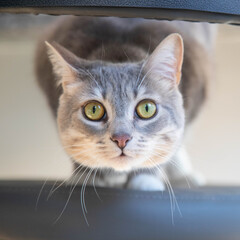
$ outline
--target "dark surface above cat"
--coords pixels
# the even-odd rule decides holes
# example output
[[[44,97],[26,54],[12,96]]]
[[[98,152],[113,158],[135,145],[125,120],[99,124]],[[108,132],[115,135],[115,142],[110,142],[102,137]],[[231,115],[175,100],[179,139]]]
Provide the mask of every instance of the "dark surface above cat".
[[[181,240],[200,240],[204,239],[219,240],[230,240],[239,239],[240,233],[239,223],[240,221],[240,187],[206,187],[197,189],[185,190],[175,190],[176,196],[181,214],[176,207],[172,217],[169,196],[167,192],[147,192],[98,188],[97,191],[101,199],[98,198],[92,187],[87,187],[85,195],[85,200],[88,212],[86,216],[89,223],[88,227],[83,217],[80,198],[81,190],[81,186],[76,187],[72,195],[68,205],[60,219],[56,223],[55,221],[59,216],[68,198],[70,191],[70,187],[61,187],[47,200],[48,195],[54,183],[49,182],[44,186],[36,209],[36,201],[44,182],[0,181],[0,239],[25,239],[26,240],[35,239],[56,239],[61,240],[90,239],[133,240],[160,239],[169,240],[174,239]]]
[[[33,13],[37,14],[39,13],[54,14],[58,15],[63,14],[84,15],[105,16],[141,17],[164,19],[171,19],[216,22],[240,23],[240,1],[236,0],[220,0],[222,1],[214,0],[210,0],[206,2],[205,0],[173,0],[169,1],[143,0],[134,1],[110,0],[60,0],[56,1],[42,0],[24,0],[20,1],[16,0],[10,0],[6,1],[0,1],[0,12],[21,13]]]

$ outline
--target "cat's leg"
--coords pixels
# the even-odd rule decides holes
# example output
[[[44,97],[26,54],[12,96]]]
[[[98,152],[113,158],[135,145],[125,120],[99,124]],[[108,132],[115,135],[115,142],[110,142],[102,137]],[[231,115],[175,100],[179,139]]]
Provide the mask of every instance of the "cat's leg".
[[[107,169],[106,171],[102,171],[101,174],[97,175],[95,178],[94,185],[96,186],[103,187],[120,188],[124,188],[126,184],[128,177],[128,173],[124,172],[122,173],[118,173],[113,171],[109,172]]]
[[[140,174],[131,174],[127,183],[126,186],[129,189],[141,190],[146,191],[163,191],[165,190],[165,186],[163,180],[158,175],[147,173],[142,173]]]
[[[97,176],[92,176],[91,180],[89,180],[87,185],[92,185],[100,187],[122,188],[126,188],[131,189],[149,191],[163,191],[165,188],[164,184],[160,177],[156,175],[147,173],[136,174],[130,173],[117,173],[113,171],[112,172],[106,171],[102,171],[101,174],[95,175]],[[82,185],[83,181],[79,181],[79,185]],[[94,177],[94,182],[93,180]]]
[[[196,172],[193,168],[187,153],[184,147],[181,147],[168,163],[166,165],[164,168],[173,187],[189,187],[200,186],[205,184],[205,180],[203,176],[198,172]]]
[[[193,168],[187,153],[183,147],[181,147],[172,158],[170,161],[163,165],[159,166],[161,170],[156,172],[156,174],[152,174],[148,173],[142,174],[132,175],[129,179],[127,186],[127,188],[133,189],[144,190],[161,190],[161,191],[165,189],[164,179],[170,182],[173,187],[178,187],[187,188],[196,186],[200,186],[205,184],[205,180],[201,174],[193,170]]]
[[[91,175],[87,174],[92,170],[81,167],[80,171],[76,170],[79,169],[79,165],[76,163],[74,163],[74,172],[76,173],[72,175],[67,184],[72,186],[77,185],[84,185],[100,187],[126,188],[130,189],[154,191],[158,190],[162,191],[165,189],[164,184],[160,176],[157,175],[157,173],[155,174],[145,171],[145,173],[138,174],[123,172],[124,173],[119,173],[112,170],[112,171],[102,169],[97,171],[93,170]]]
[[[72,186],[77,185],[81,186],[85,185],[99,187],[125,188],[128,178],[128,173],[119,173],[112,171],[102,169],[102,170],[91,169],[81,168],[81,170],[71,176],[67,184]],[[79,164],[74,164],[75,169],[77,169],[78,165]]]
[[[165,190],[165,184],[160,172],[157,170],[155,174],[150,172],[138,173],[134,174],[110,172],[108,171],[101,171],[101,174],[88,176],[84,169],[79,173],[71,180],[71,184],[83,185],[85,179],[88,177],[87,185],[93,185],[101,187],[106,187],[125,188],[138,190],[151,191],[161,191]],[[193,170],[191,163],[187,154],[184,148],[182,146],[177,152],[168,163],[160,167],[167,176],[163,177],[169,179],[173,187],[191,187],[204,185],[205,181],[201,174]]]

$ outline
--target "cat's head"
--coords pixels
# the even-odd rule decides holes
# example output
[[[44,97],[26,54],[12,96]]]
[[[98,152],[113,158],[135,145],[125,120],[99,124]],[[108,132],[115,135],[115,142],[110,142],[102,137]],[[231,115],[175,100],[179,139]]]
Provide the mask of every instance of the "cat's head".
[[[49,56],[55,72],[59,78],[58,84],[63,88],[63,93],[60,98],[58,113],[58,124],[61,141],[66,152],[78,163],[91,168],[109,168],[119,171],[126,171],[143,168],[149,168],[167,161],[175,151],[181,141],[184,125],[184,114],[182,97],[178,89],[178,85],[181,77],[181,70],[183,58],[183,42],[181,36],[177,34],[172,34],[162,41],[149,57],[140,62],[134,63],[129,62],[116,64],[99,61],[88,61],[79,58],[64,48],[56,44],[51,45],[47,43]]]

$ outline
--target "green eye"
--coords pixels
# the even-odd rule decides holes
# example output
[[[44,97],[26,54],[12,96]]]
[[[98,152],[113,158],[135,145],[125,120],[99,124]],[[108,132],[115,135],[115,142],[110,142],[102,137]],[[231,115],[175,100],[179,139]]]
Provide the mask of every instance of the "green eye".
[[[153,101],[149,100],[144,100],[142,101],[137,105],[136,110],[138,116],[143,119],[147,119],[153,117],[156,112],[156,105]]]
[[[102,104],[96,101],[92,101],[88,103],[87,103],[85,107],[84,108],[84,112],[87,118],[91,120],[96,121],[102,119],[105,113],[105,110]]]

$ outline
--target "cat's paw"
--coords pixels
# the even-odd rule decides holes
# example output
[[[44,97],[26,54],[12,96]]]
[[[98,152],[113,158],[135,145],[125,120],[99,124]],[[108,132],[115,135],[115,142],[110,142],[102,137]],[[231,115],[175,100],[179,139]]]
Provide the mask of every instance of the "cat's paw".
[[[157,178],[156,176],[144,174],[138,174],[140,175],[132,176],[127,185],[127,188],[130,189],[140,190],[147,191],[163,191],[165,190],[165,186],[161,179]]]

